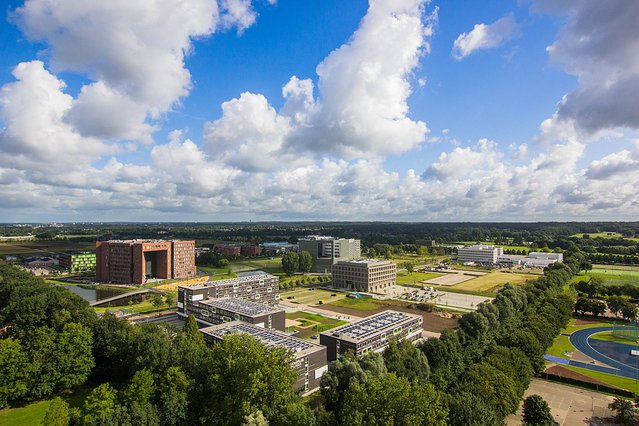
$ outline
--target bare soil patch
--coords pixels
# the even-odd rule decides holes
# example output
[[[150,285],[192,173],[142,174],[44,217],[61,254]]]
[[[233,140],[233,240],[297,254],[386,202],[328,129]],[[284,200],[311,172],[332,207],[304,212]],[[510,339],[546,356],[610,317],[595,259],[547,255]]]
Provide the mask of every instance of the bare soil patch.
[[[578,380],[584,382],[610,387],[616,388],[616,387],[604,382],[590,377],[575,371],[566,368],[558,365],[549,367],[545,371],[546,373],[553,374],[559,376]]]

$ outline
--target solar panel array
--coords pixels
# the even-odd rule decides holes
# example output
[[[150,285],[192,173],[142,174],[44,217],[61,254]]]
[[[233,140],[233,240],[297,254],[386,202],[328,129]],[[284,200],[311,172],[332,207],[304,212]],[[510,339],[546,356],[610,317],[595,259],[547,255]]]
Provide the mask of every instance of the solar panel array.
[[[293,350],[296,353],[304,351],[310,352],[323,348],[320,346],[312,343],[286,334],[275,330],[262,328],[251,324],[238,322],[233,322],[209,328],[216,328],[212,330],[204,329],[201,330],[219,339],[223,339],[227,335],[233,333],[245,333],[250,335],[270,347],[275,346],[283,346]]]
[[[266,305],[261,304],[246,300],[234,298],[223,298],[219,299],[208,299],[200,303],[210,306],[227,310],[233,312],[251,316],[260,314],[264,314],[279,311],[279,309],[274,309]]]
[[[339,337],[348,337],[357,340],[362,340],[368,338],[389,328],[393,328],[402,325],[402,323],[408,320],[415,318],[402,312],[392,311],[385,311],[375,315],[364,319],[335,329],[326,334],[339,334]]]

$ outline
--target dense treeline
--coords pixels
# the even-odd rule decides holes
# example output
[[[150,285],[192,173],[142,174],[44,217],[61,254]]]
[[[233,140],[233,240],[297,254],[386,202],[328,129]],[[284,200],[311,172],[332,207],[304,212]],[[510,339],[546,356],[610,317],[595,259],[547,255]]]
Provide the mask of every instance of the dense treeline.
[[[308,405],[292,390],[296,375],[291,366],[292,355],[281,349],[270,349],[247,336],[232,336],[211,348],[206,346],[191,316],[183,330],[155,325],[133,325],[109,315],[97,317],[86,302],[59,288],[54,287],[0,262],[0,404],[47,398],[83,384],[93,388],[80,409],[70,409],[62,399],[52,402],[48,418],[67,419],[71,424],[110,425],[206,424],[211,425],[378,425],[395,424],[418,425],[496,425],[516,410],[531,377],[543,369],[543,354],[573,312],[574,298],[566,284],[586,261],[580,253],[566,254],[565,263],[551,266],[543,277],[520,287],[506,285],[492,302],[480,305],[477,311],[463,315],[458,331],[445,330],[440,337],[415,346],[407,342],[393,342],[383,355],[369,354],[360,359],[348,355],[332,363],[322,379],[321,396]]]

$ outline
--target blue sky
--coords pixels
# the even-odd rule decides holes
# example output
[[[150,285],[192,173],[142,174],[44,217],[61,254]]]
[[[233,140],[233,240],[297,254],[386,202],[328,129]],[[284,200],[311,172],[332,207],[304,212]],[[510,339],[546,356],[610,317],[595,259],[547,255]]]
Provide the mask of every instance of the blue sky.
[[[379,1],[209,0],[141,0],[133,7],[124,0],[102,3],[77,0],[11,0],[0,28],[0,194],[0,221],[167,220],[399,220],[422,221],[475,220],[636,220],[639,155],[635,93],[639,93],[639,34],[633,19],[639,16],[639,5],[631,0],[616,0],[597,5],[587,1],[558,5],[548,0],[486,2],[398,0]]]

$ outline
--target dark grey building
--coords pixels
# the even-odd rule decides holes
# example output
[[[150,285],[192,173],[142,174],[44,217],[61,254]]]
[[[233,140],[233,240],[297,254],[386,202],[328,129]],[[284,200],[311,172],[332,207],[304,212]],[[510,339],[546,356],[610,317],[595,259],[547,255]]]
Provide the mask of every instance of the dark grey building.
[[[327,347],[327,357],[329,362],[335,360],[345,353],[350,350],[360,357],[370,351],[381,352],[388,346],[392,338],[412,341],[422,337],[423,316],[396,311],[387,310],[363,319],[320,333],[320,344]]]
[[[360,240],[352,239],[337,238],[326,236],[313,235],[305,237],[299,239],[298,243],[299,247],[299,251],[308,251],[313,259],[312,272],[323,273],[329,273],[332,269],[332,265],[341,260],[357,259],[361,257],[361,244]]]
[[[239,321],[230,322],[200,329],[206,341],[212,344],[220,341],[230,334],[235,333],[246,333],[270,347],[275,346],[284,347],[292,351],[294,358],[293,367],[299,374],[298,379],[295,384],[295,390],[305,393],[319,388],[321,376],[328,370],[325,347],[287,334],[279,330],[267,329]]]
[[[279,303],[279,278],[275,276],[263,273],[222,280],[204,282],[199,284],[178,286],[178,313],[185,313],[186,305],[190,302],[197,302],[209,299],[233,298],[253,301],[264,305],[274,306]]]
[[[189,314],[193,314],[197,321],[203,326],[208,326],[230,322],[238,320],[268,329],[275,329],[285,331],[285,310],[247,300],[232,298],[224,298],[222,299],[207,299],[200,301],[187,301],[183,309],[178,311],[178,315],[183,318],[187,318]]]

